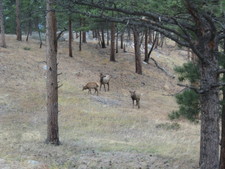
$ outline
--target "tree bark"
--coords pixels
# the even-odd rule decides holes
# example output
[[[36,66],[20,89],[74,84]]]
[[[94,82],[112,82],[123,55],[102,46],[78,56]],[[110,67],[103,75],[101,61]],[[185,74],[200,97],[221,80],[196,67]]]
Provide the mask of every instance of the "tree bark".
[[[117,28],[116,37],[116,53],[118,53],[118,47],[119,49],[118,45],[119,46],[118,40],[119,42],[119,33]]]
[[[16,29],[17,39],[18,41],[22,41],[21,25],[20,20],[20,0],[16,0]]]
[[[80,33],[79,38],[79,51],[82,51],[82,31],[80,31],[79,35]]]
[[[140,44],[140,36],[138,31],[137,28],[133,28],[134,40],[135,56],[135,73],[140,74],[142,74],[142,64],[141,59]]]
[[[153,43],[153,37],[154,31],[153,31],[149,29],[149,43]]]
[[[123,46],[124,42],[123,44],[123,38],[124,32],[122,32],[120,38],[121,41],[120,48],[123,49],[124,44]]]
[[[69,17],[68,25],[69,35],[69,56],[72,57],[73,57],[72,50],[72,38],[73,40],[72,33],[72,20],[70,15]]]
[[[109,40],[110,42],[109,34],[108,21],[107,24],[107,46],[109,46]]]
[[[82,31],[82,35],[83,33],[82,37],[82,41],[83,43],[87,43],[86,36],[86,32],[84,31]]]
[[[101,33],[102,37],[101,44],[102,48],[106,48],[104,34],[104,30],[105,29],[101,28]]]
[[[147,64],[149,59],[148,56],[148,29],[146,29],[145,32],[145,58],[144,60]]]
[[[4,19],[3,14],[3,7],[2,0],[0,0],[0,19],[1,33],[1,47],[2,47],[6,48],[5,33]]]
[[[54,0],[47,0],[46,5],[47,5],[46,26],[46,42],[47,48],[46,52],[47,72],[46,89],[47,87],[47,110],[48,114],[47,125],[47,136],[46,143],[55,144],[53,145],[58,145],[60,144],[59,140],[58,125],[58,93],[57,72],[57,42],[56,29],[57,31],[56,24],[56,19],[55,12],[53,8],[54,2]]]
[[[111,24],[111,48],[110,61],[116,62],[114,61],[116,61],[115,58],[115,24],[113,21]]]
[[[31,11],[29,14],[29,19],[27,27],[27,34],[26,41],[28,41],[29,37],[30,34],[31,36],[32,23],[31,18],[30,20],[31,16]]]
[[[204,92],[200,96],[201,118],[201,127],[200,150],[200,169],[219,169],[219,115],[220,117],[219,108],[219,87],[212,87],[216,84],[219,84],[219,78],[217,70],[219,69],[218,59],[217,58],[216,53],[218,46],[216,42],[215,38],[209,37],[203,33],[200,37],[196,47],[202,54],[203,58],[199,59],[200,77],[200,87]],[[213,34],[214,34],[213,30],[209,30],[208,25],[202,25],[203,31],[206,29]]]
[[[222,111],[221,126],[222,126],[221,129],[222,127],[221,131],[222,129],[221,134],[221,139],[220,143],[221,141],[220,157],[220,169],[225,169],[225,89],[224,85],[222,89],[223,94]],[[223,46],[223,52],[225,56],[225,39],[224,37]],[[223,74],[223,82],[225,82],[225,74]],[[225,64],[223,64],[223,68],[225,68]],[[225,34],[225,30],[224,28],[224,32]]]
[[[83,50],[82,49],[82,31],[80,29],[79,36],[79,51]],[[80,18],[80,27],[82,24],[82,18]]]

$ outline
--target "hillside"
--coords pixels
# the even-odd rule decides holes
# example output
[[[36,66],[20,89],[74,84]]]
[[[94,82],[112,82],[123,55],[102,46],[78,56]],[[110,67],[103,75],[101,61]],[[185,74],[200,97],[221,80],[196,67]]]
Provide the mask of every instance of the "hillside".
[[[64,169],[68,168],[85,169],[95,168],[130,169],[184,169],[197,168],[199,151],[199,125],[192,124],[184,120],[172,122],[168,119],[168,113],[178,108],[174,98],[170,95],[180,91],[176,84],[177,80],[167,76],[151,62],[147,65],[143,63],[143,75],[134,74],[134,51],[129,47],[127,54],[121,51],[117,54],[115,63],[109,62],[109,48],[101,49],[94,43],[83,44],[83,50],[79,53],[77,41],[73,43],[74,49],[74,58],[68,57],[67,42],[60,42],[58,52],[59,72],[63,72],[59,77],[60,84],[64,84],[59,90],[59,134],[62,145],[56,147],[44,144],[47,126],[46,121],[47,117],[45,99],[45,45],[40,50],[38,41],[34,40],[18,42],[14,35],[7,35],[7,49],[0,48],[0,72],[1,76],[0,83],[0,168],[20,169],[35,168],[56,168]],[[165,69],[172,73],[174,65],[180,65],[186,61],[186,53],[168,41],[163,49],[156,49],[152,55]],[[100,71],[112,75],[109,92],[100,91],[99,96],[89,95],[86,91],[82,91],[82,86],[91,81],[99,82],[99,75]],[[141,95],[141,109],[132,108],[132,102],[128,90],[137,90]]]

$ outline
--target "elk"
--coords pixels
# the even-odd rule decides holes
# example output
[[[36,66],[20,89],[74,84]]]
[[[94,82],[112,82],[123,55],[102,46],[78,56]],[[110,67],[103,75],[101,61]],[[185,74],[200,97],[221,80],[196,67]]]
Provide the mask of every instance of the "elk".
[[[131,97],[133,104],[133,109],[134,107],[134,101],[136,101],[136,107],[137,105],[139,110],[140,106],[140,97],[141,95],[136,93],[136,91],[129,91],[131,95]]]
[[[88,82],[84,87],[83,85],[83,90],[84,90],[88,89],[89,91],[87,92],[91,94],[91,89],[94,89],[96,94],[96,91],[98,96],[98,89],[99,85],[95,82]]]
[[[100,91],[101,89],[102,84],[103,85],[106,92],[106,90],[105,86],[107,83],[108,87],[108,92],[109,90],[109,82],[111,78],[111,76],[109,75],[103,75],[101,72],[100,74]]]

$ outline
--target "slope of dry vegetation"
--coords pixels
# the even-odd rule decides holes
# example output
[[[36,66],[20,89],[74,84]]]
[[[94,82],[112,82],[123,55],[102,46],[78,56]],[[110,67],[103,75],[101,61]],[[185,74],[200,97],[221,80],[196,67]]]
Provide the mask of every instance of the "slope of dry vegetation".
[[[15,37],[7,35],[8,48],[0,50],[0,71],[1,75],[0,84],[0,168],[84,168],[117,168],[184,169],[196,168],[199,154],[199,126],[184,121],[172,122],[168,120],[167,114],[177,108],[174,98],[166,95],[174,93],[180,90],[176,85],[176,80],[169,78],[152,63],[143,66],[143,75],[134,74],[134,58],[132,50],[126,53],[121,52],[116,56],[117,62],[113,63],[109,62],[109,49],[96,48],[96,44],[91,43],[83,44],[83,52],[78,52],[78,45],[74,41],[74,58],[68,58],[67,42],[60,42],[58,55],[59,71],[63,74],[58,78],[63,85],[59,90],[59,124],[61,145],[57,147],[44,144],[46,133],[46,121],[47,115],[45,101],[45,62],[45,46],[41,50],[37,41],[33,40],[26,42],[17,42]],[[181,65],[185,60],[184,52],[173,46],[166,45],[164,49],[155,50],[152,55],[161,65],[171,72],[174,65]],[[99,72],[107,73],[112,75],[110,92],[101,91],[99,96],[89,95],[86,91],[82,91],[82,86],[89,81],[99,81]],[[132,109],[132,104],[128,90],[134,89],[142,93],[141,104],[141,109]]]

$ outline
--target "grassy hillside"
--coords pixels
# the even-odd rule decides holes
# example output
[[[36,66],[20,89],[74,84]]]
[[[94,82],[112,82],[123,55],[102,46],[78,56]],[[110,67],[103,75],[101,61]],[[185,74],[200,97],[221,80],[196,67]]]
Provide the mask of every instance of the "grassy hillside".
[[[83,51],[78,52],[78,44],[74,41],[74,58],[68,57],[67,42],[60,42],[58,54],[59,70],[62,74],[59,78],[60,84],[64,84],[59,90],[59,134],[62,145],[56,147],[44,144],[47,126],[46,121],[47,117],[45,101],[46,94],[45,85],[45,44],[41,50],[37,41],[32,39],[28,42],[18,42],[14,36],[7,35],[7,49],[0,48],[0,72],[1,76],[0,83],[0,168],[60,168],[104,168],[122,168],[176,169],[185,169],[196,168],[198,162],[199,146],[199,125],[192,124],[184,120],[175,122],[171,122],[168,118],[167,114],[178,108],[174,98],[168,95],[175,93],[180,90],[176,85],[176,80],[167,76],[152,63],[143,66],[143,75],[134,74],[134,51],[129,47],[127,54],[121,51],[117,54],[115,63],[109,62],[109,48],[101,49],[93,43],[83,44]],[[176,48],[169,40],[164,48],[155,50],[152,55],[165,69],[172,73],[174,65],[181,65],[186,59],[185,52]],[[111,74],[112,78],[109,92],[100,91],[99,96],[89,95],[86,91],[82,91],[82,86],[91,81],[99,82],[99,72]],[[141,109],[132,108],[132,102],[128,90],[137,90],[141,95]]]

